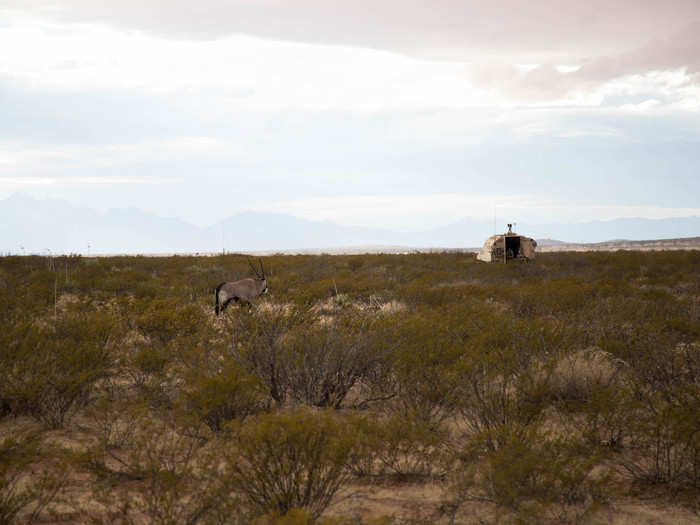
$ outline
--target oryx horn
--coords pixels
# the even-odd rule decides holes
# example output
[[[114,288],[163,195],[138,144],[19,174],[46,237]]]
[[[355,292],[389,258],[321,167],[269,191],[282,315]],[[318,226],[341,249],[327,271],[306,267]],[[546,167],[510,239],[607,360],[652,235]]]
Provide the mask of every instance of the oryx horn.
[[[263,279],[265,277],[261,277],[257,270],[251,261],[249,257],[247,259],[250,266],[255,274],[259,279]]]

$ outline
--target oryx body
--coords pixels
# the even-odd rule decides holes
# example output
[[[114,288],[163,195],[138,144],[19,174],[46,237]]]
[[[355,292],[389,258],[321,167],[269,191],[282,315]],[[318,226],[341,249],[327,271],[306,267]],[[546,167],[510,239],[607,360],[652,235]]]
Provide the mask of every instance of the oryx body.
[[[258,274],[256,269],[251,265],[256,274],[256,278],[247,278],[231,282],[223,282],[216,287],[215,296],[215,313],[217,315],[223,311],[230,301],[238,302],[242,300],[247,302],[252,305],[252,300],[268,292],[267,282],[262,262],[260,262],[260,266],[262,275]]]

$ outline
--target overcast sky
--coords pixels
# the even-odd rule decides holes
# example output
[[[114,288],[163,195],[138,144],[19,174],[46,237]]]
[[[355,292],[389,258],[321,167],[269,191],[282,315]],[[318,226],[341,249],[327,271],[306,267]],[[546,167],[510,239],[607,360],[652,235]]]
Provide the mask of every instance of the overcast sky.
[[[0,200],[18,192],[41,198],[58,198],[96,209],[132,207],[205,226],[243,210],[273,211],[346,224],[413,230],[445,224],[464,217],[489,218],[526,222],[574,222],[621,217],[655,218],[700,215],[700,2],[696,0],[495,0],[470,2],[455,0],[157,0],[0,0]]]

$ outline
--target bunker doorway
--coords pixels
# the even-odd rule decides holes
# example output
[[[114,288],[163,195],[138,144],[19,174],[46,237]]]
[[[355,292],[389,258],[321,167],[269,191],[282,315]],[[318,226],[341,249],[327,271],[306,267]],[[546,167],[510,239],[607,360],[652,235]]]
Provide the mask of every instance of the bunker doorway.
[[[505,239],[506,256],[506,260],[511,259],[517,258],[519,254],[520,250],[520,237],[516,236],[510,237],[506,236]]]

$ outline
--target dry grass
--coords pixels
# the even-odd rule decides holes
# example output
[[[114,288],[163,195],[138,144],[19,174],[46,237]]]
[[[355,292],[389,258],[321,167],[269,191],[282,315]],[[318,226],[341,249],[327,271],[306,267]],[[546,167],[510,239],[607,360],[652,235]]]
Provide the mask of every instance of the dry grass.
[[[324,315],[334,315],[344,310],[351,309],[361,312],[376,312],[389,315],[405,311],[407,307],[406,303],[395,299],[385,300],[372,295],[367,302],[356,300],[352,300],[347,294],[339,294],[317,302],[309,309],[314,313]]]
[[[340,495],[324,515],[331,516],[355,516],[367,521],[375,520],[384,517],[390,517],[401,520],[421,520],[427,523],[435,523],[438,518],[439,511],[444,491],[444,485],[436,482],[427,482],[423,483],[377,484],[376,485],[360,484],[348,486],[344,494]]]
[[[653,502],[644,502],[630,501],[628,502],[618,502],[598,512],[591,522],[597,525],[607,524],[612,525],[700,525],[700,514],[684,507],[670,504],[660,504]]]
[[[597,348],[592,347],[567,355],[558,361],[551,376],[551,392],[561,399],[573,401],[584,401],[595,391],[612,385],[624,368],[624,363],[613,356]]]
[[[273,301],[268,300],[257,303],[257,310],[261,312],[268,313],[280,313],[286,315],[290,314],[294,310],[294,305],[290,303],[277,303]]]

